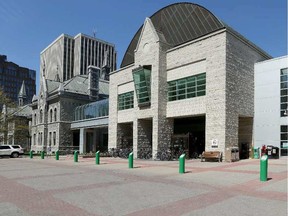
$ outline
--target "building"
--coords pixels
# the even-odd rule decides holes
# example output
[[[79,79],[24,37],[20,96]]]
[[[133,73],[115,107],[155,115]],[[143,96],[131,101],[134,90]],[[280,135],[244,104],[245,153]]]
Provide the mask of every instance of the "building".
[[[53,153],[57,150],[79,149],[79,134],[71,132],[71,123],[74,119],[73,110],[79,106],[88,104],[94,101],[105,99],[109,96],[109,81],[100,78],[99,74],[101,70],[90,65],[88,75],[77,75],[70,79],[63,82],[48,79],[42,76],[42,82],[41,82],[39,95],[34,97],[32,101],[32,121],[31,128],[32,144],[31,149],[37,152],[45,150],[50,146]],[[97,83],[97,88],[95,88],[95,83]]]
[[[287,155],[288,143],[288,92],[288,56],[285,56],[276,58],[257,63],[255,65],[255,97],[254,101],[255,105],[254,126],[254,147],[258,148],[264,145],[271,145],[279,148],[281,155]]]
[[[3,55],[0,55],[0,86],[3,90],[5,92],[6,96],[10,98],[13,102],[18,103],[18,94],[20,90],[21,86],[24,80],[25,84],[26,97],[27,96],[26,100],[30,102],[32,100],[33,96],[36,92],[36,71],[17,65],[16,63],[7,61],[7,56]]]
[[[30,131],[30,127],[32,115],[32,111],[31,104],[27,104],[27,98],[26,89],[25,85],[23,80],[23,82],[18,95],[18,105],[10,108],[8,104],[4,104],[2,108],[2,112],[0,116],[0,120],[1,124],[0,129],[0,145],[3,144],[20,145],[26,150],[30,150],[31,140]]]
[[[168,6],[158,11],[148,18],[135,34],[128,47],[121,64],[121,68],[110,74],[109,107],[109,148],[133,147],[135,157],[142,148],[151,148],[154,159],[157,152],[169,149],[170,147],[182,145],[189,156],[200,153],[205,150],[217,150],[222,152],[224,161],[226,152],[234,146],[239,147],[241,158],[247,158],[252,144],[252,135],[254,111],[254,64],[272,57],[224,23],[204,7],[190,3],[177,3]]]
[[[95,66],[101,68],[103,63],[108,66],[112,70],[116,70],[116,51],[114,45],[105,41],[79,33],[74,37],[70,36],[66,34],[62,34],[41,52],[40,56],[41,66],[40,64],[41,77],[43,71],[45,77],[50,80],[55,80],[63,82],[72,78],[75,76],[80,75],[87,74],[87,67],[90,65]]]
[[[50,146],[53,153],[57,150],[78,150],[82,153],[88,152],[96,149],[96,142],[98,139],[98,145],[103,146],[103,139],[99,140],[104,132],[107,136],[108,127],[106,123],[104,130],[93,128],[93,119],[108,115],[109,75],[111,69],[116,70],[116,53],[114,45],[96,38],[81,34],[76,35],[74,38],[66,34],[62,34],[46,48],[41,52],[40,57],[41,64],[40,68],[41,72],[40,87],[38,96],[35,95],[32,100],[32,117],[31,132],[32,144],[31,149],[37,152],[45,150]],[[109,142],[104,140],[105,144],[107,146]],[[85,121],[91,122],[85,125]],[[88,133],[92,130],[92,136]]]

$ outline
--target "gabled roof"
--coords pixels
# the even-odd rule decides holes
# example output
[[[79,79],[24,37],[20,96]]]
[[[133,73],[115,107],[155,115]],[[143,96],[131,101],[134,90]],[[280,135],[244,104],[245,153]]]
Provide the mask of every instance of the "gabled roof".
[[[19,116],[24,117],[28,117],[32,115],[32,107],[28,104],[29,105],[20,106],[22,107],[12,108],[7,108],[8,115]]]
[[[63,87],[65,92],[88,95],[89,93],[88,89],[89,85],[88,80],[88,75],[78,75],[64,82],[63,83]],[[59,82],[52,80],[48,80],[46,79],[48,94],[50,94],[58,92],[61,82]],[[100,79],[99,82],[99,94],[103,94],[108,95],[109,93],[109,82],[105,80]]]
[[[88,79],[88,75],[78,75],[64,82],[64,90],[70,92],[81,94],[88,94],[88,85],[89,87]]]

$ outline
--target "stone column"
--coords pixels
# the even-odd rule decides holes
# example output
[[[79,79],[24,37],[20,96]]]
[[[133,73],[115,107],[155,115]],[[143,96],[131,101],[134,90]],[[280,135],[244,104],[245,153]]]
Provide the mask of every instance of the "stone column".
[[[99,133],[97,133],[97,129],[95,127],[93,130],[93,146],[92,151],[95,152],[99,150],[100,143],[97,141],[100,139],[97,139],[99,135]]]
[[[86,153],[86,130],[84,128],[80,128],[80,135],[79,148],[80,154],[85,153]]]

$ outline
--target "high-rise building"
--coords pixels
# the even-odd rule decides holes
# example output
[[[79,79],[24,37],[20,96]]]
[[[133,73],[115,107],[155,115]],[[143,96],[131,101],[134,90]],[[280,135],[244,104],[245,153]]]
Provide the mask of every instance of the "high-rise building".
[[[26,95],[25,102],[31,102],[34,94],[36,93],[36,71],[17,65],[16,63],[7,61],[7,56],[5,55],[0,55],[0,85],[7,97],[9,97],[13,102],[18,103],[18,94],[24,80],[24,84],[25,82],[24,88],[26,88],[21,91],[25,91]]]
[[[72,78],[77,75],[87,74],[87,67],[90,65],[95,66],[101,68],[104,64],[108,66],[112,71],[116,69],[116,52],[114,44],[109,43],[99,39],[79,33],[74,38],[66,34],[62,34],[47,47],[41,52],[40,57],[41,64],[40,65],[41,76],[42,78],[42,73],[46,73],[43,75],[48,79],[62,82]]]

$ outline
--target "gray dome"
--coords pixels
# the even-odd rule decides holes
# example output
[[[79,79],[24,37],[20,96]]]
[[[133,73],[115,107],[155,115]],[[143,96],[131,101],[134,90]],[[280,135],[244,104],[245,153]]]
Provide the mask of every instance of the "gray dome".
[[[226,26],[216,17],[209,11],[203,7],[196,4],[184,2],[185,3],[178,3],[170,5],[161,9],[152,15],[150,18],[156,30],[162,32],[165,37],[167,42],[174,47],[205,35],[223,28]],[[134,63],[134,51],[136,47],[142,30],[143,24],[136,33],[130,43],[123,58],[121,65],[121,68]]]

